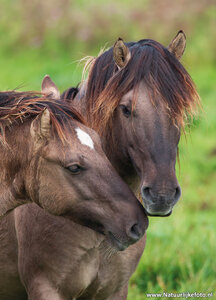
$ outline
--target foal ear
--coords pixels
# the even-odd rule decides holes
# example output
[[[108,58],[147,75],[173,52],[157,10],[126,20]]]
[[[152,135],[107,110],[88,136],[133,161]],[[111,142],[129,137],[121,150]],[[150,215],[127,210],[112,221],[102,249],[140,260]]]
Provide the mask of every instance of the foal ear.
[[[175,37],[171,42],[168,47],[168,49],[171,53],[175,55],[177,59],[180,59],[182,56],[184,52],[186,45],[186,36],[182,30],[180,30]]]
[[[60,99],[60,93],[57,87],[53,81],[51,79],[49,75],[46,75],[43,80],[42,83],[41,90],[43,94],[47,94],[47,96],[53,99],[58,100]]]
[[[50,111],[46,108],[37,118],[32,121],[31,128],[30,127],[31,136],[37,140],[42,139],[47,139],[50,137],[51,127]]]
[[[131,57],[131,54],[129,48],[126,46],[121,38],[119,38],[114,45],[113,50],[113,57],[115,62],[117,66],[120,70],[126,66],[129,61]]]

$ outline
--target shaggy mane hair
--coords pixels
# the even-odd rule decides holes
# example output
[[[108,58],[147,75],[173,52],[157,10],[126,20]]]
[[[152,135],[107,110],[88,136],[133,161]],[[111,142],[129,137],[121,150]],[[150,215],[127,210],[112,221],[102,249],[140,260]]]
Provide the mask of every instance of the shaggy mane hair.
[[[87,115],[91,126],[100,133],[104,132],[107,126],[111,126],[113,114],[121,99],[121,97],[134,88],[133,107],[136,103],[136,94],[140,81],[144,82],[153,103],[157,104],[155,99],[161,99],[167,107],[171,119],[179,126],[183,128],[187,120],[193,116],[200,104],[199,96],[195,86],[190,76],[179,61],[169,50],[159,43],[153,40],[147,39],[136,42],[125,43],[131,52],[131,58],[126,66],[122,69],[118,70],[113,59],[113,47],[106,51],[98,57],[94,59],[90,65],[89,75],[87,79],[87,88],[85,97],[87,104]]]
[[[23,123],[27,120],[32,119],[42,113],[46,109],[50,110],[49,111],[52,125],[52,129],[62,141],[65,141],[65,131],[69,131],[68,125],[71,120],[74,120],[82,123],[83,124],[85,123],[84,119],[70,104],[65,102],[53,100],[46,97],[42,94],[38,92],[26,92],[8,91],[6,92],[0,92],[0,128],[1,130],[0,135],[3,139],[5,136],[5,128],[9,127],[13,129],[13,126]]]

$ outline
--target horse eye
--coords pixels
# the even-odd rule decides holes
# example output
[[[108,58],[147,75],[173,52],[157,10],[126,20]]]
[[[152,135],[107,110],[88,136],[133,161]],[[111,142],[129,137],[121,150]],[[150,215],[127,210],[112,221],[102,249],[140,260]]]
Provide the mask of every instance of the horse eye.
[[[124,116],[128,118],[131,114],[131,112],[129,108],[127,106],[123,105],[122,106],[122,111],[124,115]]]
[[[75,165],[72,165],[66,168],[73,174],[79,174],[82,168],[77,164],[73,164]]]

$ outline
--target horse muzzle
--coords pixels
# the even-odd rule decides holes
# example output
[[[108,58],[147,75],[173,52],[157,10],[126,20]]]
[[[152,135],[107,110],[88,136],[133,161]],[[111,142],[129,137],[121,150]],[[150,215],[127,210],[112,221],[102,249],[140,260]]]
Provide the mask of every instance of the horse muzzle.
[[[142,198],[146,212],[148,216],[158,216],[163,217],[171,215],[173,207],[177,202],[179,199],[181,194],[181,190],[179,186],[177,186],[177,187],[171,190],[166,191],[162,193],[163,192],[155,192],[152,188],[148,187],[143,187],[141,192],[142,194]]]

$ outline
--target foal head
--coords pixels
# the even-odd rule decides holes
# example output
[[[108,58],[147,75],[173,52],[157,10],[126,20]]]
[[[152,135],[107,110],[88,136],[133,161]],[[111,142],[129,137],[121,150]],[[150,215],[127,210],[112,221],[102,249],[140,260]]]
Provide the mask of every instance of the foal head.
[[[198,104],[199,98],[194,85],[189,75],[179,61],[185,49],[186,39],[184,34],[181,30],[167,48],[152,40],[144,40],[124,44],[120,38],[113,47],[94,60],[87,82],[86,98],[88,113],[92,127],[100,133],[105,142],[105,147],[109,156],[114,162],[118,161],[117,168],[120,174],[125,178],[131,170],[131,166],[135,169],[141,180],[141,193],[145,208],[149,215],[160,216],[166,216],[171,213],[173,207],[180,197],[181,191],[175,173],[175,165],[180,134],[186,120],[192,115],[194,107]],[[113,152],[116,157],[113,159]]]
[[[98,134],[84,125],[84,119],[72,107],[55,99],[58,95],[54,85],[47,76],[42,85],[43,92],[47,95],[22,92],[14,92],[0,93],[1,109],[0,121],[5,134],[4,138],[10,150],[4,152],[5,162],[1,162],[5,175],[5,183],[15,196],[35,202],[52,214],[59,216],[63,216],[103,234],[109,239],[113,246],[120,250],[139,240],[143,235],[147,227],[148,221],[144,209],[127,186],[117,174],[103,152]]]

